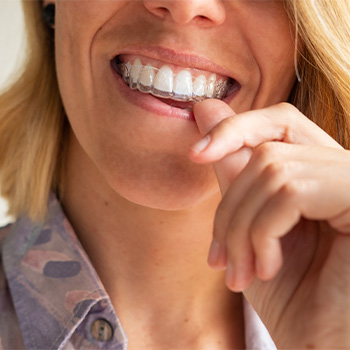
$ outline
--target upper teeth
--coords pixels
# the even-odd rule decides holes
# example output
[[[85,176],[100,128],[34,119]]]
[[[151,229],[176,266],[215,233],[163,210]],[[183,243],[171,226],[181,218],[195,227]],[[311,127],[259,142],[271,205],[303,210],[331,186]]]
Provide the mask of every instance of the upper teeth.
[[[190,71],[186,69],[181,70],[178,74],[174,74],[170,66],[164,65],[159,69],[154,67],[150,64],[143,65],[140,58],[136,58],[132,64],[130,62],[118,64],[118,69],[126,83],[128,83],[131,89],[137,89],[142,92],[150,93],[158,97],[169,98],[180,101],[199,101],[208,98],[223,98],[228,88],[228,79],[217,81],[216,74],[212,73],[208,79],[202,74],[194,78]]]

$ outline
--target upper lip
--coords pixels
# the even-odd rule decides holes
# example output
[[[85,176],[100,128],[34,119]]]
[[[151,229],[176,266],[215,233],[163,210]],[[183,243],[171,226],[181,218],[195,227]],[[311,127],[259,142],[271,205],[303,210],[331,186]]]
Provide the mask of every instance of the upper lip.
[[[195,54],[189,53],[180,53],[172,49],[167,48],[158,46],[133,46],[133,47],[122,50],[118,53],[114,55],[112,59],[119,55],[127,54],[132,55],[139,55],[146,56],[152,59],[158,60],[166,63],[184,67],[207,71],[219,74],[234,79],[231,72],[214,62],[203,56]]]

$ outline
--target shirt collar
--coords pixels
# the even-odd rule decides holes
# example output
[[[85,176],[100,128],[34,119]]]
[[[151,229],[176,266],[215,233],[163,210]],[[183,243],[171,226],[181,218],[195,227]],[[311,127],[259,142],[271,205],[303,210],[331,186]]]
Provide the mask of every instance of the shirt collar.
[[[40,224],[32,222],[28,217],[21,217],[12,226],[3,246],[3,259],[9,285],[21,329],[24,344],[27,349],[61,349],[92,309],[107,307],[111,316],[110,322],[114,327],[113,340],[116,344],[110,348],[126,349],[127,338],[114,311],[108,296],[101,282],[64,214],[56,198],[51,194],[48,206],[48,212],[45,222]]]
[[[256,312],[253,308],[248,302],[245,298],[243,298],[244,306],[245,337],[246,349],[253,350],[276,350],[277,348],[263,323]]]

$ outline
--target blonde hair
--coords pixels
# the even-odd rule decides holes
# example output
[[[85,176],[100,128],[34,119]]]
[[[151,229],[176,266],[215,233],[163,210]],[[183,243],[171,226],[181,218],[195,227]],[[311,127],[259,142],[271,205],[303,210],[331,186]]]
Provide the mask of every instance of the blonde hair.
[[[350,15],[350,2],[346,0],[291,0],[285,2],[287,10],[296,28],[296,37],[302,42],[301,55],[297,69],[300,80],[291,93],[290,101],[344,147],[348,149],[350,144],[350,129],[349,125],[350,117],[350,25],[348,19]]]
[[[27,59],[22,74],[0,97],[0,183],[1,195],[9,201],[9,214],[16,217],[24,214],[28,215],[34,220],[42,220],[46,212],[46,206],[50,191],[62,194],[62,185],[67,139],[68,126],[58,88],[55,69],[53,32],[41,20],[42,5],[40,0],[30,1],[23,0],[28,47]],[[297,71],[300,76],[300,82],[296,82],[290,96],[290,102],[321,127],[346,148],[349,148],[350,88],[350,25],[348,20],[350,16],[350,6],[348,0],[285,0],[285,7],[296,29],[300,53],[297,65]]]

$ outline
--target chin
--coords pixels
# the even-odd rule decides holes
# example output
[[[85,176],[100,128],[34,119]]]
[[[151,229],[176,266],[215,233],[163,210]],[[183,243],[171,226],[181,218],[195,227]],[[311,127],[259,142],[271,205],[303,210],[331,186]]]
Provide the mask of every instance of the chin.
[[[160,174],[155,172],[149,177],[144,174],[137,174],[125,176],[121,174],[106,177],[107,182],[111,190],[119,196],[128,201],[141,206],[161,210],[178,211],[190,209],[194,207],[199,206],[212,198],[219,196],[221,197],[219,187],[212,166],[193,178],[193,174],[176,174],[171,177],[167,176],[159,179]]]

